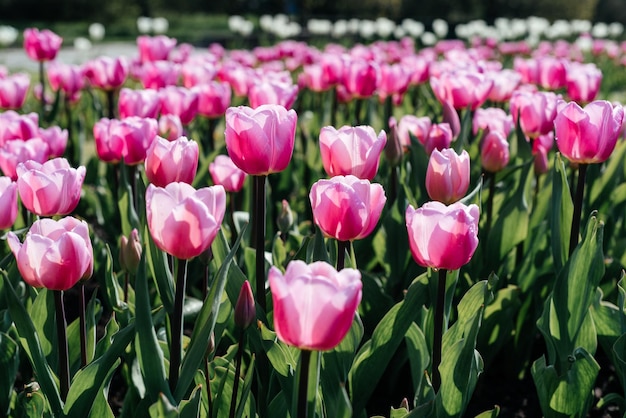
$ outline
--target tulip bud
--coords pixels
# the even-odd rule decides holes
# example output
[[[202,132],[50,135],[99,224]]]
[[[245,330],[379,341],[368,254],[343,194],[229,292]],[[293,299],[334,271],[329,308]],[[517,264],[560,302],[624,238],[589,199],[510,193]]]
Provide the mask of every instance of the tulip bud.
[[[256,317],[256,311],[254,299],[249,282],[246,280],[242,285],[239,296],[236,303],[234,317],[235,325],[243,329],[247,329]]]
[[[120,263],[123,269],[124,269],[130,273],[135,274],[137,270],[143,251],[139,238],[137,229],[132,229],[129,240],[126,236],[121,236],[120,241]]]
[[[403,156],[403,148],[398,134],[397,121],[392,115],[389,120],[389,137],[384,149],[384,154],[389,163],[392,167],[396,167],[400,163]]]
[[[277,224],[281,234],[287,234],[291,228],[294,222],[294,218],[293,213],[287,200],[282,199],[282,209],[277,219]]]

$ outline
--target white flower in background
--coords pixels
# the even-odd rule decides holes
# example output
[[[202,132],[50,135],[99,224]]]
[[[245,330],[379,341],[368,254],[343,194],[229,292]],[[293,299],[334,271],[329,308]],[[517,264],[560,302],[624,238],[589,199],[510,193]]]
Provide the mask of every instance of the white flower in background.
[[[253,22],[249,20],[245,20],[239,30],[239,33],[243,35],[244,36],[249,36],[254,30],[254,24]]]
[[[575,44],[581,51],[585,51],[586,52],[591,50],[593,44],[593,40],[590,36],[586,35],[581,35],[583,36],[580,36],[576,39]]]
[[[81,51],[87,51],[91,49],[92,45],[91,41],[87,38],[83,37],[78,37],[74,39],[73,45],[76,50]]]
[[[597,22],[592,28],[591,33],[593,37],[598,38],[606,38],[609,34],[609,27],[607,24],[602,22]]]
[[[610,37],[619,37],[623,34],[624,30],[624,25],[618,22],[614,22],[610,24],[608,29]]]
[[[425,32],[421,35],[420,39],[422,44],[426,46],[430,46],[434,45],[437,41],[437,37],[434,33],[430,32]]]
[[[142,34],[147,34],[151,32],[152,30],[152,19],[149,17],[141,16],[137,18],[137,27],[138,31]]]
[[[327,19],[310,19],[307,23],[307,29],[311,34],[318,35],[326,35],[330,34],[333,28],[333,25],[331,21]]]
[[[332,29],[332,36],[337,37],[335,38],[340,38],[344,36],[348,33],[349,27],[348,21],[342,19],[335,22]]]
[[[545,30],[545,36],[549,39],[555,39],[566,38],[571,36],[573,32],[570,24],[568,21],[560,19],[555,21],[552,25]]]
[[[273,28],[273,18],[271,15],[265,14],[260,17],[259,22],[260,28],[265,32],[272,32]]]
[[[448,24],[445,20],[441,19],[435,19],[432,23],[432,28],[434,33],[440,38],[444,38],[447,36],[448,32],[449,29]]]
[[[531,16],[527,18],[527,26],[528,32],[531,37],[541,36],[550,25],[549,21],[544,18],[535,16]]]
[[[536,47],[539,44],[540,40],[540,36],[537,34],[531,34],[533,33],[529,34],[525,40],[528,45],[532,48]]]
[[[374,21],[368,20],[361,20],[359,28],[359,35],[364,38],[369,39],[373,37],[376,32],[376,24]]]
[[[415,37],[419,37],[424,33],[425,29],[423,22],[416,21],[410,18],[407,18],[402,21],[401,26],[410,36]]]
[[[163,17],[157,17],[153,19],[152,24],[152,29],[155,34],[164,34],[168,31],[169,27],[169,23],[167,19]]]
[[[383,17],[379,17],[375,22],[377,35],[382,38],[387,38],[394,32],[396,25],[393,21],[387,18]]]
[[[91,24],[88,29],[89,37],[94,41],[100,41],[104,39],[105,33],[105,29],[104,25],[101,24],[96,22]]]
[[[497,18],[495,21],[495,27],[499,35],[499,38],[511,40],[515,39],[519,39],[525,36],[528,32],[528,25],[526,20],[517,18],[513,19],[501,18]]]
[[[0,46],[8,46],[13,44],[17,40],[19,33],[17,29],[11,26],[5,25],[0,25]]]
[[[401,26],[396,26],[396,28],[394,30],[393,35],[395,39],[401,39],[408,35],[407,34],[406,30]]]
[[[575,19],[571,21],[572,30],[576,33],[589,33],[592,27],[592,23],[588,20],[579,19]]]
[[[358,34],[360,30],[360,20],[356,18],[353,18],[348,21],[348,31],[353,34]]]
[[[460,23],[462,24],[457,24],[455,28],[455,34],[458,38],[463,39],[469,39],[471,36],[471,28],[469,24],[464,24]]]

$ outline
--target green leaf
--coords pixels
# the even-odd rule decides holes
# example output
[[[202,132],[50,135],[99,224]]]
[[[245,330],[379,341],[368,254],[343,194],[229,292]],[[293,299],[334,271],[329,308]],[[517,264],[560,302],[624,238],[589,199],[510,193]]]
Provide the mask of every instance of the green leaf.
[[[130,182],[135,179],[129,179],[128,170],[130,170],[134,175],[136,168],[121,163],[116,166],[119,174],[118,204],[122,226],[122,234],[128,237],[134,227],[140,230],[140,221],[134,206],[132,190]]]
[[[407,355],[409,359],[409,364],[411,371],[412,380],[414,388],[416,388],[416,393],[421,393],[422,387],[425,383],[424,378],[424,371],[428,369],[431,360],[429,352],[431,351],[424,334],[417,324],[413,323],[409,329],[405,337],[407,348]]]
[[[553,180],[553,190],[551,203],[550,222],[551,240],[555,271],[559,272],[567,260],[569,248],[569,242],[571,231],[571,226],[573,215],[573,205],[570,191],[565,170],[565,165],[559,153],[557,153],[555,157]]]
[[[4,416],[8,413],[10,404],[14,391],[14,385],[19,367],[19,346],[10,336],[4,333],[0,333],[0,416]]]
[[[151,417],[156,418],[178,418],[179,414],[175,407],[173,406],[165,395],[161,393],[159,396],[157,401],[149,407],[149,412]]]
[[[238,237],[235,243],[222,264],[208,294],[203,307],[198,316],[184,357],[182,361],[179,380],[174,392],[174,399],[180,401],[187,392],[190,385],[193,381],[197,370],[205,356],[211,334],[214,329],[229,269],[241,240],[245,230]],[[224,233],[220,232],[217,237],[221,245],[228,247]]]
[[[16,415],[25,418],[35,418],[50,417],[50,414],[46,404],[46,397],[42,392],[37,382],[31,382],[25,386],[25,390],[18,396],[16,411]]]
[[[499,289],[496,293],[493,302],[486,306],[477,344],[486,364],[489,365],[505,343],[513,337],[515,325],[515,318],[519,311],[521,305],[520,296],[520,290],[515,286],[509,285],[505,288]]]
[[[592,401],[594,384],[600,367],[592,356],[582,348],[576,350],[570,358],[570,369],[560,376],[555,367],[546,365],[546,360],[543,356],[533,363],[531,371],[536,386],[541,408],[545,418],[561,418],[565,416],[577,418],[585,417]]]
[[[495,418],[499,416],[500,411],[500,407],[498,406],[497,406],[492,410],[486,411],[476,416],[475,418]]]
[[[408,289],[404,300],[395,305],[380,322],[374,331],[371,340],[362,347],[357,354],[354,364],[350,371],[349,378],[354,413],[358,414],[363,410],[388,364],[407,332],[409,328],[418,315],[421,307],[428,298],[428,275],[424,274],[416,279]]]
[[[174,300],[174,279],[171,271],[168,265],[168,257],[165,252],[157,248],[154,242],[148,234],[145,234],[146,239],[143,241],[148,243],[147,248],[148,258],[147,262],[153,277],[156,283],[159,296],[167,313],[173,312]]]
[[[45,287],[38,290],[37,296],[34,301],[29,310],[29,314],[33,322],[34,327],[39,339],[40,346],[42,351],[46,357],[48,363],[52,369],[56,369],[58,361],[56,331],[55,308],[54,295],[53,291],[48,291]]]
[[[178,407],[180,415],[180,418],[194,418],[199,417],[200,408],[201,392],[201,386],[196,386],[192,392],[188,400],[183,400]]]
[[[39,339],[32,321],[29,315],[21,304],[17,295],[6,274],[3,270],[2,275],[4,279],[6,294],[6,300],[11,317],[14,322],[20,337],[20,343],[24,348],[28,355],[34,370],[37,376],[39,384],[43,393],[44,393],[52,411],[56,415],[61,415],[63,407],[56,381],[58,380],[50,368],[43,353]]]

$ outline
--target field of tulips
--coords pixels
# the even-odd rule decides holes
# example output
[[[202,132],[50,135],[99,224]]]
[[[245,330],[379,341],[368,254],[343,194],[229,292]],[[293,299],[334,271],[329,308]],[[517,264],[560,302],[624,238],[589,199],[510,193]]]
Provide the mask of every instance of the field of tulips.
[[[626,149],[623,106],[626,44],[582,34],[574,41],[439,40],[428,46],[412,37],[346,45],[331,42],[321,46],[287,40],[249,50],[191,46],[164,35],[139,35],[135,57],[103,56],[75,65],[56,59],[63,38],[48,30],[28,29],[23,33],[24,53],[40,67],[33,75],[0,67],[0,257],[0,416],[23,417],[394,417],[626,417]]]

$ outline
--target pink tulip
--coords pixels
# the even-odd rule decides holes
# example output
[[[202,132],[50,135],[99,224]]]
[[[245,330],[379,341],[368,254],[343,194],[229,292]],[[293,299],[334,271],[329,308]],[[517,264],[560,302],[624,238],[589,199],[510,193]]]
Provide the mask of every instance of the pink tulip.
[[[268,80],[252,83],[248,89],[248,96],[251,108],[257,108],[262,105],[269,104],[280,105],[288,109],[292,106],[297,97],[298,91],[298,86],[290,83]]]
[[[521,82],[522,78],[521,74],[513,70],[507,69],[489,72],[487,76],[493,80],[493,86],[488,96],[489,100],[499,103],[503,103],[508,101],[516,88],[518,87]]]
[[[172,182],[182,182],[190,184],[193,182],[197,171],[199,150],[196,142],[189,140],[183,136],[171,142],[164,138],[157,136],[148,149],[147,148],[145,163],[145,172],[149,181],[156,186],[163,187]]]
[[[375,183],[371,183],[367,180],[363,180],[351,175],[346,176],[335,176],[328,180],[322,179],[313,184],[309,195],[315,224],[319,227],[326,236],[334,238],[340,241],[351,241],[364,238],[372,232],[378,222],[386,201],[386,197],[382,185]]]
[[[18,206],[17,201],[17,184],[8,177],[3,175],[0,179],[0,230],[8,229],[12,227],[16,219]]]
[[[191,89],[196,92],[198,96],[198,113],[203,116],[209,118],[215,118],[222,117],[225,113],[231,102],[231,89],[229,84],[227,83],[215,81],[211,81],[197,85]]]
[[[188,125],[195,117],[198,112],[198,104],[199,100],[198,93],[190,89],[174,86],[169,86],[159,90],[159,95],[161,102],[161,114],[175,114],[179,117],[183,125]]]
[[[288,110],[281,105],[262,105],[255,109],[246,106],[232,107],[228,108],[225,115],[226,126],[225,133],[225,140],[228,153],[235,164],[249,175],[265,175],[282,171],[286,168],[291,159],[295,141],[295,133],[297,121],[297,113],[292,109]]]
[[[22,244],[13,232],[9,232],[7,239],[9,246],[17,261],[18,270],[26,283],[34,287],[55,290],[66,290],[71,288],[80,280],[90,278],[93,272],[93,251],[87,223],[72,217],[66,217],[57,221],[47,218],[35,221],[28,232]]]
[[[371,97],[378,87],[379,79],[379,66],[374,62],[361,59],[351,59],[345,64],[342,82],[348,94],[354,98],[366,98]]]
[[[430,82],[431,87],[435,95],[440,102],[445,102],[449,103],[456,109],[461,109],[468,108],[474,110],[481,106],[486,100],[493,86],[493,81],[477,71],[459,70],[450,71],[444,72],[437,77],[431,77]]]
[[[507,138],[514,127],[513,119],[511,115],[506,113],[503,109],[497,108],[480,108],[475,111],[473,119],[473,132],[475,136],[480,130],[487,131],[497,131],[502,133]]]
[[[0,78],[0,108],[9,109],[20,109],[23,105],[26,99],[26,98],[30,84],[30,77],[24,73],[18,73],[4,78]]]
[[[241,97],[247,96],[248,90],[248,80],[251,76],[251,70],[248,68],[233,62],[224,63],[218,73],[218,78],[223,81],[229,83],[236,96]]]
[[[514,58],[513,66],[514,70],[519,73],[522,77],[522,83],[533,84],[539,84],[539,71],[538,62],[535,58],[526,59],[519,57]]]
[[[220,228],[225,213],[226,199],[224,188],[220,186],[214,186],[196,189],[186,183],[173,182],[162,188],[150,184],[146,190],[146,207],[147,221],[151,236],[158,248],[180,259],[189,259],[200,255],[210,247]]]
[[[122,88],[119,95],[118,106],[120,118],[124,118],[132,116],[136,116],[146,118],[156,118],[158,117],[161,105],[159,94],[156,90],[149,89],[141,90],[134,90],[127,88]]]
[[[525,135],[531,138],[546,134],[553,130],[557,109],[556,107],[558,96],[551,92],[530,92],[522,90],[515,91],[510,100],[510,111],[515,124],[519,124],[521,129]]]
[[[560,102],[558,112],[554,121],[556,141],[560,152],[571,162],[584,164],[595,163],[600,163],[608,159],[614,149],[621,130],[624,117],[624,111],[621,105],[613,105],[607,101],[594,101],[582,108],[576,102]]]
[[[15,140],[7,141],[0,149],[0,168],[5,176],[9,176],[12,180],[17,180],[17,173],[16,169],[18,164],[29,160],[33,160],[37,162],[42,163],[48,159],[49,153],[48,145],[39,137],[35,137],[28,140]]]
[[[137,37],[137,44],[139,52],[139,58],[142,63],[152,61],[167,60],[170,53],[175,46],[176,46],[177,40],[163,35],[151,36],[143,35]]]
[[[395,64],[391,65],[387,64],[380,65],[380,81],[378,87],[379,98],[382,100],[389,96],[401,96],[405,94],[408,89],[411,74],[410,69],[403,65],[399,64]]]
[[[406,211],[406,222],[411,252],[415,261],[421,266],[436,269],[456,270],[469,262],[478,246],[478,232],[479,210],[475,203],[467,206],[459,202],[447,206],[439,202],[427,202],[421,207],[416,209],[409,205]]]
[[[209,166],[209,171],[214,184],[218,185],[222,185],[227,192],[239,192],[243,187],[247,174],[235,165],[229,156],[225,155],[219,155],[215,157],[215,159]]]
[[[49,153],[48,157],[51,158],[62,157],[65,152],[67,145],[68,137],[68,133],[67,129],[62,129],[58,126],[52,126],[46,129],[39,127],[39,137],[47,144],[49,149]]]
[[[345,268],[338,272],[327,262],[315,262],[309,265],[297,259],[289,263],[284,274],[276,267],[271,267],[268,274],[269,285],[271,290],[274,310],[274,324],[278,338],[287,344],[306,350],[331,350],[341,342],[351,327],[362,293],[361,273],[355,269]]]
[[[168,61],[149,61],[142,64],[138,71],[137,75],[141,82],[144,88],[158,90],[168,86],[176,86],[180,75],[180,67],[178,64]]]
[[[539,85],[546,89],[555,90],[565,86],[565,78],[566,74],[564,60],[552,57],[543,57],[538,60]]]
[[[583,104],[588,103],[594,100],[598,94],[602,77],[602,72],[594,63],[582,64],[572,62],[567,65],[566,82],[567,94],[572,100]]]
[[[412,115],[404,115],[398,123],[398,136],[403,147],[407,151],[411,146],[411,136],[415,137],[416,140],[423,144],[427,138],[432,125],[431,119],[427,116],[419,117]]]
[[[333,85],[328,80],[324,72],[324,68],[321,64],[316,63],[304,66],[301,75],[301,85],[299,77],[299,87],[305,87],[312,91],[319,92],[325,91],[330,89]]]
[[[484,170],[488,172],[494,173],[502,170],[509,163],[509,145],[506,139],[502,133],[497,131],[489,132],[485,134],[481,144],[481,163]]]
[[[77,169],[71,167],[65,158],[54,158],[42,164],[31,160],[19,164],[16,169],[18,177],[17,184],[20,198],[24,206],[31,212],[39,216],[67,215],[75,209],[80,199],[81,191],[86,171],[85,167],[81,166]]]
[[[401,61],[403,65],[409,69],[410,73],[410,85],[419,85],[425,83],[428,79],[429,76],[428,71],[429,61],[424,57],[417,55],[412,54],[402,57]]]
[[[120,120],[103,118],[94,125],[94,136],[96,144],[96,150],[99,157],[102,161],[115,163],[124,158],[124,163],[128,165],[135,165],[141,163],[145,160],[147,150],[156,137],[158,130],[158,124],[155,119],[147,118],[142,118],[134,116]]]
[[[469,154],[464,149],[459,156],[453,149],[447,148],[440,151],[435,149],[430,156],[429,162],[426,175],[426,189],[431,199],[448,204],[459,200],[465,195],[469,187],[470,177],[470,163]]]
[[[183,86],[189,88],[199,85],[213,82],[215,77],[217,74],[216,62],[204,61],[198,62],[195,60],[190,60],[181,66],[181,73]]]
[[[121,87],[127,79],[129,72],[129,65],[124,56],[114,57],[103,56],[84,63],[85,76],[92,86],[107,91],[114,90]]]
[[[331,126],[321,128],[319,140],[323,166],[329,176],[346,175],[353,175],[362,179],[372,180],[377,173],[380,157],[387,141],[386,133],[382,130],[377,136],[372,126],[359,126],[355,127],[343,126],[338,130]]]
[[[35,113],[31,113],[22,115],[12,110],[11,110],[0,113],[0,148],[8,141],[16,139],[27,140],[39,136],[39,124],[38,115]]]
[[[549,133],[538,137],[533,141],[532,147],[532,153],[534,157],[534,169],[535,173],[540,174],[544,174],[549,170],[549,166],[548,155],[553,146],[554,142],[554,136],[553,131]]]
[[[80,91],[84,88],[85,82],[84,70],[82,66],[65,64],[58,61],[52,61],[47,68],[47,73],[51,88],[55,91],[62,90],[69,102],[76,102],[80,97]]]
[[[450,125],[447,123],[439,123],[432,125],[425,140],[423,144],[427,154],[429,155],[436,149],[441,150],[449,147],[452,141],[453,137],[452,131]]]
[[[58,35],[48,29],[44,29],[40,31],[36,28],[27,28],[24,32],[24,48],[30,59],[37,61],[50,61],[54,59],[59,52],[63,39]]]
[[[184,135],[184,129],[182,123],[180,119],[177,115],[171,114],[164,114],[166,115],[161,115],[158,121],[158,135],[172,141]]]

